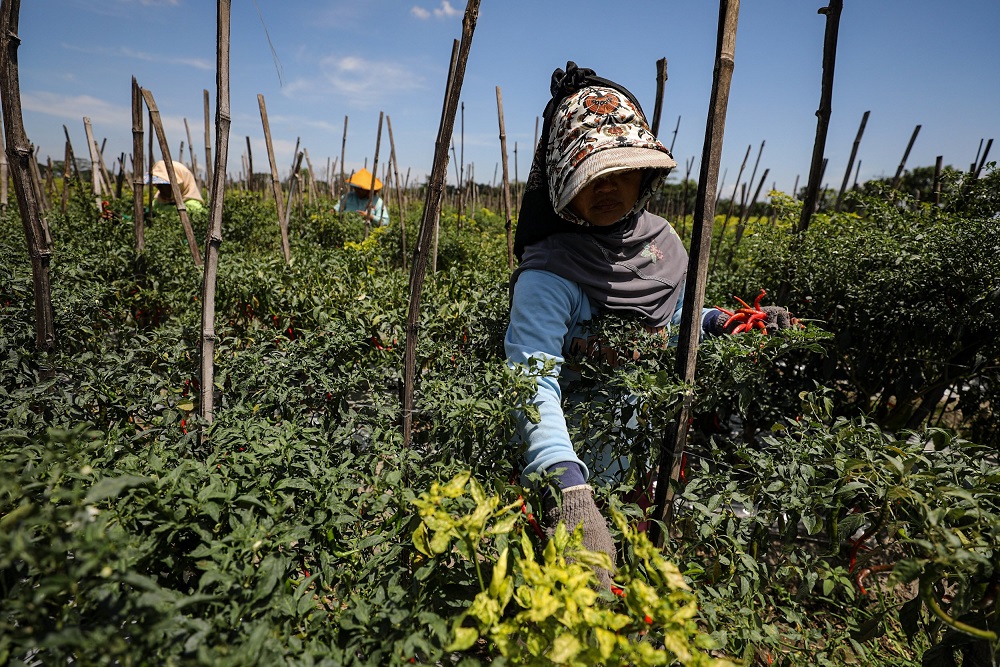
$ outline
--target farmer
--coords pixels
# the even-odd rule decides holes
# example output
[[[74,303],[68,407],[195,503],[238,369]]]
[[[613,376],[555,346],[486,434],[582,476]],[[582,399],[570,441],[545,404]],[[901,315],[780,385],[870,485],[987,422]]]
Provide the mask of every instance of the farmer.
[[[571,62],[551,75],[551,98],[543,113],[544,124],[524,193],[513,247],[520,263],[511,278],[511,312],[504,344],[508,363],[541,368],[540,360],[554,361],[554,371],[539,377],[534,402],[541,419],[535,424],[519,413],[517,435],[524,447],[521,482],[527,484],[532,473],[555,474],[559,491],[543,496],[545,522],[550,533],[561,519],[570,530],[582,523],[586,548],[616,556],[607,523],[595,505],[589,480],[593,471],[574,450],[562,406],[561,364],[570,351],[588,343],[583,324],[600,310],[637,314],[649,331],[663,332],[668,324],[680,323],[688,256],[679,238],[668,222],[644,209],[647,202],[677,162],[651,132],[637,101],[627,89]],[[702,329],[711,334],[725,333],[728,316],[712,308],[702,313]],[[774,307],[766,326],[775,329],[788,326],[788,311]],[[610,572],[597,572],[603,586],[610,586]]]
[[[380,226],[389,225],[389,212],[382,199],[377,193],[382,187],[382,182],[371,174],[367,169],[364,168],[354,173],[346,183],[352,187],[345,197],[335,205],[334,210],[341,212],[357,211],[369,221],[378,221]],[[374,201],[370,202],[369,196],[374,196]]]
[[[205,206],[204,200],[196,182],[193,173],[181,162],[173,161],[173,168],[184,203],[186,209],[189,213],[204,210]],[[176,207],[166,167],[165,161],[159,160],[153,167],[151,177],[147,175],[146,182],[151,183],[156,187],[157,193],[154,199],[154,207]]]

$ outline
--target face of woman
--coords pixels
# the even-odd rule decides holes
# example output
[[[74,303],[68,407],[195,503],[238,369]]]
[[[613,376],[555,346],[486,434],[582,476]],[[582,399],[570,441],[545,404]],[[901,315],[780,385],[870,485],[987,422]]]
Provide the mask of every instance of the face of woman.
[[[609,226],[620,220],[632,210],[639,196],[643,178],[643,170],[636,170],[615,172],[594,179],[578,192],[568,206],[573,213],[595,226]]]

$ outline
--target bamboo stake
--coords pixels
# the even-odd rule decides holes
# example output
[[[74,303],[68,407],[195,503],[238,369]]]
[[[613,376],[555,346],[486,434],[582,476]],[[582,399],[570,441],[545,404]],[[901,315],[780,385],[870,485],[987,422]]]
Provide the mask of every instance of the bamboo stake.
[[[934,177],[934,184],[933,184],[935,196],[935,206],[940,206],[941,188],[941,179],[943,163],[943,156],[940,155],[936,157]]]
[[[830,0],[830,6],[821,9],[817,12],[826,16],[823,57],[820,107],[817,111],[817,127],[807,187],[797,231],[802,234],[807,230],[812,216],[816,208],[819,188],[822,178],[823,158],[832,106],[832,96],[840,16],[843,8],[843,0]]]
[[[5,141],[4,146],[0,148],[0,219],[6,219],[6,214],[9,196],[8,190],[9,186],[9,169],[5,146]],[[62,213],[66,214],[68,191],[67,187],[68,177],[64,177],[63,184],[63,202]],[[0,119],[0,138],[4,137],[2,119]],[[64,159],[64,171],[68,170],[68,164]]]
[[[95,205],[99,211],[101,207],[102,185],[97,157],[97,146],[93,136],[91,122],[89,117],[83,117],[86,137],[91,160],[91,180],[92,194],[95,198]]]
[[[724,240],[724,235],[729,223],[729,219],[733,216],[736,194],[739,189],[741,177],[746,165],[753,144],[747,146],[748,147],[737,175],[727,212],[722,225],[719,242],[712,250],[712,255],[711,272],[714,272],[718,260],[719,250]]]
[[[345,169],[345,163],[346,141],[348,129],[348,116],[345,115],[342,139],[342,150],[340,158],[340,179],[337,190],[341,199],[346,192]],[[342,216],[343,211],[341,211]]]
[[[440,226],[440,204],[439,208],[435,215],[431,255],[431,274],[437,273],[437,264],[438,246]],[[445,99],[445,105],[450,98],[450,87],[454,81],[454,75],[458,62],[460,46],[460,40],[454,40],[449,69],[448,83],[449,87]],[[442,198],[447,190],[447,166],[448,160],[446,147],[444,161],[445,167],[442,175],[443,179],[442,184]],[[451,142],[452,153],[454,156],[454,143],[452,137]],[[448,138],[444,138],[445,146],[447,146]],[[442,109],[443,115],[446,109]]]
[[[204,138],[206,162],[206,180],[210,183],[214,183],[213,172],[212,150],[211,146],[212,142],[211,134],[209,90],[203,88],[204,112]]]
[[[978,179],[984,167],[990,150],[993,142],[992,138],[987,141],[986,146],[978,163],[978,165],[975,171],[974,178]]]
[[[8,159],[32,268],[36,331],[35,343],[37,351],[46,352],[54,350],[56,342],[50,278],[50,264],[52,249],[46,242],[41,206],[31,184],[30,160],[34,160],[34,154],[24,128],[20,92],[17,50],[21,41],[18,34],[20,0],[3,0],[0,4],[0,94],[4,124],[5,151]]]
[[[197,156],[195,151],[187,118],[183,118],[190,154],[191,170],[197,187],[200,191],[206,186],[200,178],[197,160]]]
[[[41,184],[42,179],[38,162],[38,149],[32,146],[33,156],[30,162],[31,170],[32,182],[36,190],[36,195],[39,201],[43,215],[42,219],[44,224],[45,219],[45,215],[51,207],[46,194]]]
[[[247,151],[245,155],[246,161],[247,189],[252,192],[256,190],[252,157],[252,149],[250,136],[246,135],[246,141]]]
[[[154,134],[152,118],[152,112],[148,112],[148,116],[150,131],[148,134],[148,159],[146,167],[147,180],[151,186],[147,189],[148,195],[148,210],[152,213],[153,209],[154,193],[155,189],[152,185],[152,171],[154,166],[155,160],[153,149],[153,144]],[[143,92],[140,87],[140,94]]]
[[[735,43],[740,0],[720,0],[719,26],[716,61],[699,181],[691,245],[692,254],[685,285],[686,302],[678,341],[676,371],[684,383],[693,388],[701,319],[701,305],[704,299],[715,209],[714,203],[721,156],[729,92],[734,65]],[[671,449],[666,441],[660,455],[655,494],[655,517],[664,523],[666,530],[661,530],[658,523],[651,523],[653,541],[662,549],[672,523],[674,497],[679,478],[694,394],[691,390],[685,392],[680,413],[673,425],[673,441]]]
[[[765,144],[765,140],[762,140],[750,178],[746,184],[747,190],[747,194],[753,186],[763,149]],[[746,217],[746,199],[744,196],[741,200],[741,205],[739,219],[743,221]]]
[[[111,185],[111,181],[103,158],[103,146],[106,142],[106,138],[102,143],[102,147],[96,151],[98,159],[98,163],[100,171],[104,191],[108,193],[109,198],[114,199],[114,196]]]
[[[689,185],[690,174],[696,157],[692,156],[685,164],[685,173],[684,182],[682,186],[681,205],[681,230],[680,235],[683,241],[686,237],[686,228],[687,224],[686,220],[687,212],[687,196]]]
[[[755,191],[748,207],[738,224],[733,244],[730,246],[727,258],[727,266],[732,267],[735,251],[741,241],[747,223],[753,208],[757,201],[764,183],[769,173],[769,169],[765,169]]]
[[[861,140],[870,114],[870,109],[864,112],[854,143],[852,148],[842,184],[835,205],[835,211],[841,211],[842,201],[847,187]]]
[[[289,191],[284,216],[282,223],[283,233],[285,238],[289,237],[291,211],[299,179],[298,177],[303,157],[302,151],[298,151],[293,165],[289,180]]]
[[[230,0],[217,0],[217,58],[216,161],[209,200],[210,214],[209,229],[206,241],[206,262],[202,290],[202,341],[200,359],[201,382],[200,391],[199,413],[206,426],[211,425],[214,419],[214,357],[216,337],[215,324],[215,298],[219,256],[222,239],[222,220],[228,147],[231,121],[230,114],[229,65],[230,55]],[[207,428],[201,431],[201,440],[203,444],[207,437]]]
[[[52,205],[51,200],[55,193],[54,168],[51,156],[47,156],[46,160],[47,164],[45,179],[45,189],[47,210],[51,210]]]
[[[662,58],[656,61],[657,76],[656,77],[656,91],[654,111],[651,129],[653,135],[658,137],[658,132],[661,116],[665,83],[667,79],[667,58]]]
[[[307,150],[305,147],[303,151],[308,171],[308,200],[311,205],[314,202],[316,189],[315,180],[315,173]]]
[[[68,208],[70,190],[71,174],[70,162],[72,158],[71,149],[68,140],[65,145],[64,158],[61,209],[62,214],[66,215]],[[2,162],[0,165],[0,174],[2,193],[0,193],[0,201],[1,211],[5,212],[6,208],[7,182],[6,156],[4,152]]]
[[[681,117],[679,114],[673,133],[670,149],[671,154],[673,154],[674,147],[678,132],[681,119]]]
[[[469,0],[463,18],[462,36],[456,68],[447,86],[443,112],[437,137],[432,170],[427,190],[420,232],[414,255],[410,283],[410,297],[406,330],[406,339],[404,363],[403,422],[403,446],[409,448],[411,443],[416,347],[421,296],[427,259],[427,248],[432,230],[432,224],[440,210],[442,192],[447,169],[448,138],[452,135],[457,107],[464,79],[464,75],[479,9],[479,0]]]
[[[287,229],[284,224],[285,215],[281,184],[276,164],[264,97],[261,93],[257,95],[268,156],[272,180],[272,186],[280,230],[282,250],[286,263],[290,263],[291,259]]]
[[[396,155],[394,145],[394,141],[390,117],[386,114],[386,122],[390,143],[390,162],[391,160],[394,176],[394,185],[399,207],[399,217],[401,236],[401,242],[400,246],[401,252],[402,267],[404,271],[407,269],[406,248],[406,234],[405,211]]]
[[[503,168],[502,175],[503,202],[505,217],[505,227],[507,236],[508,258],[508,263],[510,270],[514,271],[513,230],[510,190],[509,185],[506,139],[501,87],[496,85],[496,94],[498,111],[501,158]]]
[[[380,148],[382,128],[384,112],[380,111],[378,124],[375,153],[373,161],[372,176],[368,197],[368,203],[366,207],[365,224],[365,238],[369,234],[371,222],[374,215],[376,194],[375,186],[375,182],[378,172],[378,163]],[[383,201],[383,207],[387,206],[387,202]]]
[[[86,202],[86,185],[80,172],[76,161],[67,127],[63,125],[64,132],[70,161],[74,175],[74,179],[81,201]]]
[[[153,96],[150,90],[143,88],[141,91],[151,116],[151,125],[156,134],[170,183],[173,199],[183,227],[195,265],[202,266],[203,262],[198,245],[193,232],[188,214],[174,169],[169,147],[160,119],[160,115]]]
[[[125,176],[125,153],[121,153],[118,159],[119,168],[115,184],[115,198],[121,198]]]
[[[922,126],[917,124],[911,136],[904,153],[893,180],[892,185],[892,190],[898,190],[909,154]]]

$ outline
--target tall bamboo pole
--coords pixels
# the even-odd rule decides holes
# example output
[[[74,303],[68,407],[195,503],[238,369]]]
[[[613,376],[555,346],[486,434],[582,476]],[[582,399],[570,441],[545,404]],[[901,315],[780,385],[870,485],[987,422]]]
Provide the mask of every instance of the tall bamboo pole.
[[[272,181],[272,186],[280,230],[282,251],[287,264],[291,261],[290,249],[287,229],[284,225],[285,218],[281,184],[275,158],[264,97],[261,93],[257,95],[268,155]]]
[[[987,142],[974,174],[974,178],[978,179],[984,167],[993,142],[991,137]]]
[[[821,97],[817,114],[817,126],[806,192],[797,232],[802,233],[806,231],[817,204],[819,189],[822,178],[823,160],[828,129],[832,108],[832,98],[839,24],[843,6],[843,0],[830,0],[829,6],[821,9],[817,12],[826,16],[822,70]]]
[[[652,134],[658,137],[658,132],[663,104],[664,89],[667,78],[667,58],[662,58],[656,61],[657,76],[656,77],[656,87],[655,104],[651,128]]]
[[[500,86],[496,86],[496,94],[498,111],[500,144],[501,152],[503,201],[505,216],[505,227],[507,236],[508,258],[509,269],[513,271],[514,267],[513,232],[513,227],[511,209],[511,200],[508,175],[508,164],[502,95]]]
[[[346,141],[348,129],[348,116],[345,115],[343,132],[342,137],[342,149],[340,159],[340,177],[337,190],[339,196],[341,199],[346,192],[345,169],[345,163]],[[342,215],[343,211],[343,205],[340,208]]]
[[[210,106],[209,91],[203,88],[204,114],[204,137],[206,164],[206,180],[209,184],[214,182],[212,154],[212,150],[211,146],[212,142],[210,116]]]
[[[409,448],[412,437],[412,422],[416,348],[421,296],[427,261],[427,251],[434,222],[440,210],[443,187],[447,169],[448,141],[453,132],[454,122],[468,58],[479,10],[479,0],[468,0],[463,20],[463,27],[457,65],[446,89],[444,108],[436,141],[432,170],[428,184],[422,221],[418,241],[414,253],[410,282],[410,296],[406,332],[404,364],[403,421],[403,446]]]
[[[435,215],[434,222],[432,244],[430,259],[431,265],[431,274],[437,273],[437,265],[438,247],[440,224],[440,204],[439,208]],[[458,64],[459,53],[460,49],[460,40],[453,40],[453,46],[448,76],[449,86],[448,91],[454,80],[454,74]],[[448,160],[446,148],[445,158],[444,156],[445,170],[443,174],[442,189],[442,198],[446,192],[447,170],[447,166]],[[445,105],[450,98],[450,92],[445,95]],[[451,143],[452,153],[454,157],[454,143],[452,138]],[[445,144],[447,146],[448,139],[444,138]],[[442,109],[442,115],[446,111]]]
[[[89,117],[83,117],[85,133],[91,160],[91,178],[92,194],[95,199],[95,204],[98,210],[101,210],[102,184],[98,163],[97,154],[97,146],[93,136],[91,122]]]
[[[111,186],[111,182],[103,157],[103,147],[106,142],[106,138],[102,143],[102,147],[96,150],[104,192],[107,192],[109,198],[114,199],[114,194]]]
[[[940,155],[936,157],[934,176],[933,187],[935,199],[935,206],[940,206],[941,188],[941,179],[943,164],[943,156]]]
[[[217,0],[217,102],[215,122],[216,128],[216,161],[209,200],[210,212],[209,230],[206,241],[206,260],[202,291],[202,317],[201,374],[199,413],[206,425],[210,425],[214,418],[214,357],[216,336],[215,327],[215,301],[219,254],[222,241],[222,219],[229,137],[231,121],[230,114],[229,65],[230,55],[230,0]],[[207,434],[202,431],[202,442]]]
[[[186,116],[183,120],[187,137],[190,155],[191,169],[196,185],[200,192],[205,186],[205,184],[200,177],[196,152],[191,137],[191,133]]]
[[[378,165],[384,112],[380,111],[378,125],[375,151],[373,161],[372,176],[365,216],[365,235],[367,239],[374,214],[375,199],[376,197],[375,182],[378,172]],[[387,207],[387,202],[383,201],[383,207]]]
[[[755,181],[757,171],[762,154],[763,149],[765,144],[765,140],[762,140],[750,177],[746,185],[747,189],[745,193],[749,194],[751,188],[752,188]],[[741,201],[739,220],[743,220],[747,217],[746,208],[746,204],[747,200],[744,196]]]
[[[306,162],[308,171],[308,200],[310,204],[313,203],[316,196],[315,174],[313,166],[311,162],[307,148],[303,148],[304,158]]]
[[[52,250],[46,239],[41,207],[32,184],[29,160],[34,160],[34,153],[24,128],[20,92],[17,50],[21,42],[18,32],[20,0],[1,0],[0,5],[0,95],[4,125],[5,150],[11,170],[32,269],[36,332],[35,343],[38,350],[44,352],[52,351],[56,344],[53,307],[51,298],[50,265]]]
[[[899,187],[908,157],[922,126],[917,124],[910,138],[894,177],[892,184],[892,189],[895,190]]]
[[[156,133],[161,152],[170,182],[173,199],[183,227],[195,265],[201,267],[203,263],[201,255],[190,221],[174,169],[166,136],[161,123],[159,112],[152,94],[148,89],[143,88],[141,91],[147,107],[150,113],[152,128]]]
[[[691,254],[685,285],[686,302],[679,335],[675,371],[687,385],[694,386],[696,361],[701,321],[701,305],[704,301],[709,254],[712,238],[719,164],[721,159],[729,92],[734,66],[735,46],[740,0],[720,0],[719,24],[716,61],[698,187],[698,193],[692,233]],[[680,413],[673,425],[672,437],[665,441],[660,455],[655,493],[655,517],[662,520],[667,530],[661,530],[658,523],[651,524],[653,541],[662,549],[672,521],[673,501],[679,479],[690,415],[694,400],[693,390],[687,390],[684,396]]]
[[[256,190],[254,179],[254,174],[252,158],[252,149],[250,137],[246,134],[246,147],[247,145],[246,158],[247,188],[251,192]]]
[[[835,211],[841,211],[842,200],[847,188],[854,163],[863,134],[871,111],[867,109],[864,113],[854,142],[852,148],[842,184],[835,204]]]
[[[711,271],[714,272],[718,259],[720,248],[724,240],[724,235],[728,226],[729,220],[733,216],[737,192],[739,191],[740,181],[752,148],[752,143],[748,147],[737,175],[727,212],[722,225],[719,243],[712,250],[712,256]]]
[[[677,136],[679,130],[679,126],[681,121],[681,117],[679,114],[672,136],[671,144],[669,149],[672,155],[673,153],[674,147]]]
[[[386,114],[386,122],[390,143],[390,159],[392,164],[394,185],[398,201],[400,229],[401,233],[401,253],[402,267],[404,271],[407,269],[406,248],[406,235],[405,212],[402,190],[402,184],[399,177],[398,166],[394,145],[394,141],[390,117]]]
[[[289,189],[285,212],[282,222],[283,233],[285,238],[289,238],[290,220],[292,207],[296,192],[296,188],[299,182],[299,173],[301,166],[303,155],[302,151],[298,151],[294,162],[291,169],[289,180]]]

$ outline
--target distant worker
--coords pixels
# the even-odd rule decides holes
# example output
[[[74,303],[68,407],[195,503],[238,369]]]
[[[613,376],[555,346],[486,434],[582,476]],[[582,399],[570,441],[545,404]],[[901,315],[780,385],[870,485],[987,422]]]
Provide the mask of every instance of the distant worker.
[[[181,162],[173,161],[173,168],[184,203],[187,212],[192,212],[205,210],[205,203],[192,172]],[[157,193],[154,199],[154,208],[176,207],[166,167],[164,160],[160,160],[153,166],[151,183],[156,187]]]
[[[380,226],[385,226],[389,224],[389,212],[378,192],[382,187],[382,182],[375,177],[373,186],[373,175],[368,170],[363,168],[346,181],[351,186],[350,191],[334,206],[334,210],[340,212],[358,212],[369,221],[378,221]],[[375,197],[371,203],[369,199],[370,192]]]

